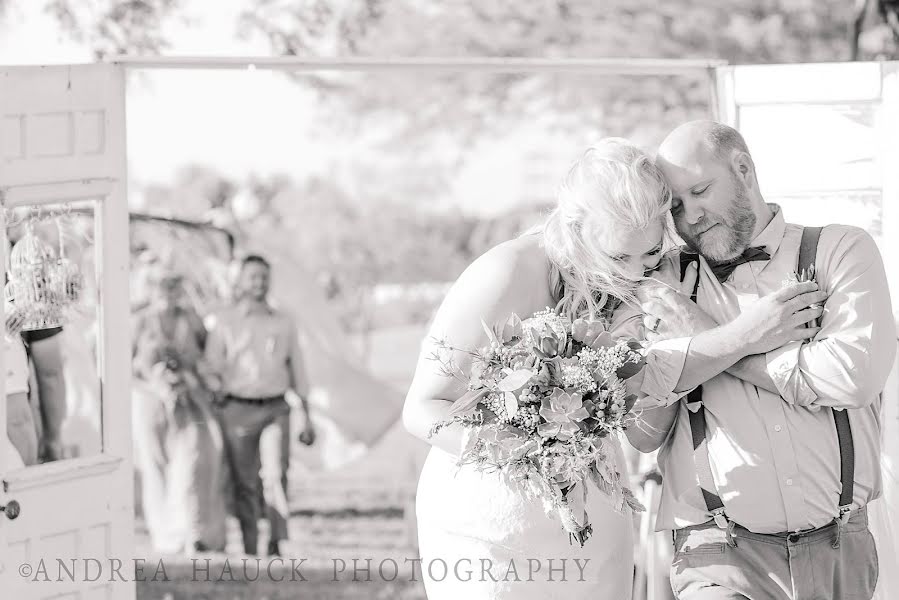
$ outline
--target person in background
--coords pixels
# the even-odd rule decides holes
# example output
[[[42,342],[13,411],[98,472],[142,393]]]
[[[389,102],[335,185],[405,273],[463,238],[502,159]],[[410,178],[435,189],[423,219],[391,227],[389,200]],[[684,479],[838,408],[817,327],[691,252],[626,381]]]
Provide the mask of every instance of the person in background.
[[[34,415],[29,400],[29,362],[24,342],[21,336],[21,328],[24,320],[20,311],[8,306],[4,334],[6,378],[5,385],[7,408],[7,437],[18,453],[24,466],[37,464],[39,452],[38,438]]]
[[[211,405],[212,397],[205,382],[202,360],[207,334],[201,318],[182,301],[182,277],[166,270],[157,274],[152,282],[153,296],[150,305],[137,315],[133,338],[134,410],[135,462],[142,475],[142,499],[144,512],[154,548],[163,553],[219,551],[225,548],[225,509],[222,491],[224,468],[222,437]]]
[[[315,434],[309,415],[307,398],[309,386],[299,345],[297,328],[292,318],[271,306],[268,301],[271,267],[263,257],[251,254],[239,264],[233,305],[210,317],[206,357],[211,369],[218,375],[217,392],[228,461],[231,468],[236,515],[240,523],[245,553],[257,555],[258,537],[258,520],[262,515],[260,497],[264,499],[271,532],[267,548],[269,556],[280,555],[279,542],[287,538],[287,477],[290,449],[290,407],[285,396],[291,391],[298,396],[305,419],[305,425],[299,439],[308,446],[314,442]]]
[[[24,331],[21,335],[32,370],[34,386],[30,386],[30,404],[35,416],[38,444],[38,458],[40,462],[49,462],[65,458],[66,454],[62,438],[62,426],[68,414],[67,401],[67,388],[64,375],[64,361],[61,343],[62,326],[40,330]]]
[[[64,454],[60,436],[62,424],[66,416],[66,391],[64,379],[62,354],[56,336],[63,331],[61,327],[38,330],[21,331],[25,321],[24,313],[11,304],[7,308],[5,329],[6,357],[7,434],[26,466],[61,459]],[[34,369],[36,389],[31,386],[31,365]]]
[[[21,456],[25,466],[58,460],[65,456],[61,436],[62,425],[67,415],[67,403],[63,364],[63,356],[57,335],[62,332],[61,326],[38,330],[23,330],[28,317],[21,307],[17,308],[14,299],[6,304],[5,340],[7,353],[6,393],[8,410],[7,419],[8,437]],[[6,238],[6,255],[10,254],[13,245],[12,240]]]

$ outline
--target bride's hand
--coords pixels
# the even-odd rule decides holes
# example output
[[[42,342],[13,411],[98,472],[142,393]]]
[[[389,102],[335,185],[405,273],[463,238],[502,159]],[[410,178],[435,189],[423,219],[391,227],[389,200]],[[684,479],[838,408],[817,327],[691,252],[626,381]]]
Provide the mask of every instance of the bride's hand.
[[[688,268],[680,290],[658,283],[642,286],[638,295],[644,315],[645,338],[651,342],[682,337],[690,337],[718,326],[717,322],[690,299],[689,295],[694,288],[698,275],[695,263]]]

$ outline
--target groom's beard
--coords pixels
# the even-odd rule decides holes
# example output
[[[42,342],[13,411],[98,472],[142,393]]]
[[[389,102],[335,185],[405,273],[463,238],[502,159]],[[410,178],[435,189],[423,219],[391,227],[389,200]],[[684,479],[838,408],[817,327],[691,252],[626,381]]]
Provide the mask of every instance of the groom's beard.
[[[725,215],[706,215],[701,222],[694,226],[687,226],[690,230],[678,232],[690,249],[700,254],[710,262],[715,263],[726,261],[738,256],[749,247],[756,222],[756,217],[752,209],[747,193],[741,183],[735,181],[735,199]],[[704,231],[708,228],[710,222],[718,224],[704,233],[694,235],[693,230]]]

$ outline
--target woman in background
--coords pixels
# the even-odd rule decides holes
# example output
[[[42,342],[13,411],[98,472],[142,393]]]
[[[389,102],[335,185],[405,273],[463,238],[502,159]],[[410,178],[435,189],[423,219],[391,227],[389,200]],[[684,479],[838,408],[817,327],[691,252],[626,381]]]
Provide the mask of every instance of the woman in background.
[[[154,549],[163,553],[218,551],[225,547],[225,511],[222,487],[223,467],[221,432],[211,409],[211,395],[204,382],[201,361],[206,340],[206,331],[199,316],[182,302],[182,278],[170,271],[155,275],[151,304],[138,314],[133,338],[134,376],[134,426],[136,467],[141,471],[143,508]]]

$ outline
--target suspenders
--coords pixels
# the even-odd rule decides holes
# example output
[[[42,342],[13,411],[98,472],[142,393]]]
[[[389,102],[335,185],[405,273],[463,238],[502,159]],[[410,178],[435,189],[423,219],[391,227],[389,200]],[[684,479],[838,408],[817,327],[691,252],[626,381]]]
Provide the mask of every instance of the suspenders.
[[[833,417],[838,439],[840,455],[840,474],[842,487],[839,499],[839,517],[844,524],[848,519],[853,497],[855,459],[854,446],[849,417],[847,410],[832,410]],[[814,263],[819,239],[822,229],[818,227],[812,228],[808,227],[803,229],[800,247],[798,266],[798,271],[806,269]]]
[[[718,527],[728,530],[728,540],[731,545],[736,546],[732,536],[734,523],[727,518],[723,502],[717,492],[712,475],[706,437],[706,419],[704,407],[702,403],[702,388],[699,386],[687,396],[688,409],[698,405],[696,410],[688,410],[689,420],[693,443],[693,456],[698,482],[706,507]],[[846,410],[832,410],[839,445],[841,489],[839,500],[839,514],[836,519],[840,529],[848,521],[853,497],[854,475],[854,447],[848,413]],[[821,228],[803,228],[797,271],[801,271],[814,264]],[[696,254],[683,254],[681,260],[681,276],[682,280],[689,263],[699,260]],[[698,278],[690,299],[696,303],[699,282]],[[839,543],[839,532],[836,539],[835,548]]]

